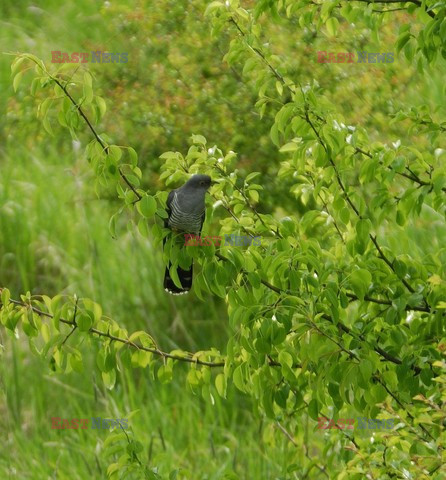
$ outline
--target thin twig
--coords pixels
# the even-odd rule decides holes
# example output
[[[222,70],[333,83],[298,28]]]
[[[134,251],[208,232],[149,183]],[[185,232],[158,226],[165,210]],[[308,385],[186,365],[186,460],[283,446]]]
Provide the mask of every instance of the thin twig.
[[[423,4],[420,0],[349,0],[354,2],[356,1],[360,2],[374,5],[377,4],[385,4],[406,3],[412,3],[416,5],[420,8],[422,8]],[[426,13],[432,18],[436,18],[436,14],[432,11],[430,10],[426,10]]]
[[[211,362],[202,360],[195,358],[193,353],[188,353],[186,357],[175,355],[165,352],[158,348],[145,347],[145,346],[137,344],[127,339],[119,337],[92,327],[89,330],[90,333],[121,343],[138,350],[142,350],[148,352],[166,359],[170,359],[200,365],[212,367],[221,367],[225,366],[225,362]],[[49,318],[53,318],[52,314],[43,311],[34,306],[24,302],[12,299],[8,300],[15,305],[30,308],[39,315]],[[70,320],[60,318],[59,321],[67,325],[74,327],[75,323]]]
[[[409,174],[402,172],[397,172],[389,165],[387,169],[394,172],[398,175],[408,179],[416,183],[420,186],[429,186],[433,189],[433,185],[431,182],[427,182],[423,180],[417,175],[407,166],[405,168],[411,173]],[[358,147],[355,147],[355,152],[366,156],[373,159],[373,155],[369,152],[362,149]],[[442,191],[446,192],[446,187],[442,187]],[[428,175],[431,176],[431,173],[427,172],[423,172]],[[379,163],[382,165],[383,163],[380,159]]]
[[[48,76],[60,87],[84,120],[89,128],[93,134],[96,140],[101,146],[108,156],[109,150],[109,146],[106,144],[104,142],[98,134],[87,116],[80,105],[78,104],[68,91],[66,85],[63,84],[58,78],[53,76],[47,72]],[[132,191],[136,196],[138,201],[142,199],[141,195],[135,188],[131,183],[127,177],[123,172],[121,167],[118,167],[119,173],[122,179]]]

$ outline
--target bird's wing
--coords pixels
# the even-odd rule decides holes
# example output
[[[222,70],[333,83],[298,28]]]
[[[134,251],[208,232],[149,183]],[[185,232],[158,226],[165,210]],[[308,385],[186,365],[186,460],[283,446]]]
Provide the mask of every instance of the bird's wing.
[[[173,190],[169,192],[166,203],[166,209],[168,216],[169,217],[165,219],[164,224],[164,225],[167,229],[168,225],[168,219],[169,218],[171,213],[171,209],[170,206],[175,194],[175,190]]]
[[[205,209],[203,211],[201,218],[201,223],[199,231],[199,235],[201,235],[201,233],[203,225],[205,218],[206,210],[206,206]]]

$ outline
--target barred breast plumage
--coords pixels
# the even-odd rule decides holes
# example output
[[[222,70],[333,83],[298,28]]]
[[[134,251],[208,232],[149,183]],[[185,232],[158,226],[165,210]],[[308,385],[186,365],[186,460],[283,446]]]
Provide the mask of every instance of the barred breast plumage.
[[[173,197],[170,203],[170,208],[171,212],[168,221],[169,227],[191,233],[200,233],[204,215],[204,208],[200,211],[196,212],[182,208],[178,199],[178,194],[174,191]]]

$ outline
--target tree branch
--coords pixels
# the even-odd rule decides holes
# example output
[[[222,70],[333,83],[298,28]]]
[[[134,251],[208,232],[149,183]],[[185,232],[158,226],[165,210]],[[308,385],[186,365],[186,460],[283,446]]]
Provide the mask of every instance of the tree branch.
[[[197,358],[191,358],[195,355],[189,352],[188,355],[190,356],[184,357],[165,352],[158,348],[152,348],[137,344],[131,341],[94,328],[90,328],[89,333],[112,340],[116,342],[122,343],[132,348],[145,351],[164,358],[184,362],[211,367],[221,367],[225,366],[225,362],[212,362],[201,360]],[[9,301],[15,305],[16,305],[32,309],[32,311],[41,316],[52,319],[54,316],[47,312],[41,310],[29,304],[18,300],[10,299]],[[75,321],[60,318],[59,321],[74,328],[77,327]]]
[[[144,346],[131,341],[125,338],[119,337],[92,327],[87,331],[91,334],[124,344],[132,348],[145,351],[161,357],[167,359],[199,365],[206,366],[213,368],[225,366],[226,362],[225,360],[218,362],[205,361],[197,358],[192,358],[197,354],[187,352],[187,356],[176,355],[163,351],[157,347],[153,348]],[[55,317],[53,315],[25,302],[13,299],[9,299],[9,302],[15,305],[31,309],[34,312],[39,315],[51,319]],[[68,320],[60,317],[60,322],[73,327],[70,332],[64,340],[61,345],[63,345],[69,337],[73,334],[77,327],[75,320]],[[281,367],[281,363],[269,358],[268,361],[268,365],[272,367]],[[301,368],[301,364],[295,364],[292,368]],[[0,287],[0,294],[2,290]],[[2,304],[0,298],[0,305]]]
[[[100,137],[82,108],[75,100],[68,91],[66,86],[56,77],[52,76],[49,72],[46,72],[49,77],[60,87],[84,120],[89,128],[93,134],[96,140],[101,146],[104,150],[107,156],[109,152],[109,148]],[[142,198],[141,194],[136,190],[127,177],[123,172],[121,167],[118,167],[119,173],[122,179],[127,185],[135,195],[138,199],[134,202],[141,200]]]
[[[411,173],[409,174],[402,172],[395,172],[390,165],[386,167],[390,170],[393,171],[398,175],[408,179],[416,183],[420,186],[429,186],[433,189],[433,185],[431,182],[427,182],[419,178],[419,176],[414,173],[408,166],[404,167]],[[355,147],[355,152],[366,156],[372,159],[373,155],[369,152],[364,150],[358,147]],[[446,187],[442,187],[442,191],[446,192]],[[378,162],[382,165],[382,161]],[[428,171],[424,173],[429,174]]]
[[[392,306],[392,301],[383,299],[378,299],[367,295],[363,297],[365,301],[382,305]],[[429,307],[425,306],[406,306],[404,311],[417,311],[422,312],[431,313],[431,311]],[[359,299],[357,296],[351,293],[347,292],[346,295],[354,301]]]
[[[412,3],[416,5],[420,8],[423,6],[422,2],[418,0],[405,0],[401,1],[395,0],[348,0],[351,2],[349,3],[356,2],[360,2],[370,4],[385,4],[390,5],[388,4],[407,3]],[[431,18],[435,18],[436,14],[430,10],[426,10],[426,12]]]

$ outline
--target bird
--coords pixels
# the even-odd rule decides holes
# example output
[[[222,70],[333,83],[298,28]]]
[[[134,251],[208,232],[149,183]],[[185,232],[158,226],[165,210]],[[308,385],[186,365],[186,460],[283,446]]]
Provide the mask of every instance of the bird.
[[[200,174],[196,174],[191,177],[183,186],[177,189],[170,191],[166,202],[168,217],[165,221],[165,227],[169,228],[173,231],[178,231],[191,234],[200,234],[205,217],[205,195],[212,183],[211,176]],[[186,294],[192,288],[193,266],[193,262],[187,271],[178,266],[177,271],[178,277],[182,286],[181,288],[174,283],[170,275],[171,262],[167,265],[164,278],[164,287],[165,291],[171,294],[176,295]]]

